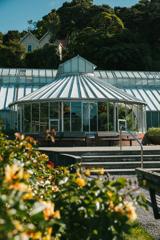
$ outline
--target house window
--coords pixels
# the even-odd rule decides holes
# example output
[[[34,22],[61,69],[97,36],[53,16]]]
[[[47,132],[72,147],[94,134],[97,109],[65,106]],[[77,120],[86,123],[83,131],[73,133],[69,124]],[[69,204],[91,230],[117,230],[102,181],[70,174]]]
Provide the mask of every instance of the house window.
[[[32,50],[32,45],[28,45],[28,52],[31,52]]]

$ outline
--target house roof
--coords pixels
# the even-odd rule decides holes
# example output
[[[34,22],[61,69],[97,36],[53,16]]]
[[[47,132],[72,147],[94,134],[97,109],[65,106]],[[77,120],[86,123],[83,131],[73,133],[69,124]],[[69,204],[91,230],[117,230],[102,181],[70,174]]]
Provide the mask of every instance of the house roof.
[[[39,40],[40,43],[47,35],[49,35],[51,36],[51,33],[47,31]]]
[[[23,36],[25,37],[21,38],[21,42],[23,42],[27,37],[31,35],[35,40],[39,42],[39,41],[35,35],[33,34],[31,34],[33,33],[29,31]]]

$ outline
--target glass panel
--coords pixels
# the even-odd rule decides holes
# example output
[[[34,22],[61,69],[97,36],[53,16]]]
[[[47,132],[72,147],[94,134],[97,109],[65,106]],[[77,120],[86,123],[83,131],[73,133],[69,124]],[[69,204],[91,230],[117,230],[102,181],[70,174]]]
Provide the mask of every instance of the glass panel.
[[[126,111],[125,104],[122,103],[118,105],[118,111],[119,115],[118,118],[121,119],[125,119],[126,115]]]
[[[14,88],[15,87],[9,87],[8,90],[8,94],[7,95],[5,107],[8,107],[9,104],[13,102]]]
[[[89,103],[83,103],[83,131],[85,131],[89,132],[89,118],[90,120],[89,115]]]
[[[134,78],[134,76],[132,72],[127,72],[129,71],[125,72],[128,74],[129,78]]]
[[[70,103],[69,102],[65,102],[63,105],[63,112],[64,116],[63,114],[64,122],[64,131],[70,131],[70,121],[71,123],[70,118],[70,111],[71,113],[70,108]]]
[[[46,70],[46,77],[52,77],[52,70]]]
[[[49,113],[48,108],[48,103],[41,103],[40,106],[40,132],[45,132],[49,127],[49,118],[48,114],[49,116],[48,111]]]
[[[132,110],[132,105],[126,105],[126,114],[127,128],[127,129],[131,131],[135,130],[133,129],[134,123],[133,122],[134,120]]]
[[[0,96],[0,109],[3,109],[5,106],[5,100],[7,92],[7,87],[1,87]]]
[[[81,103],[79,102],[72,102],[71,105],[71,127],[72,131],[81,131],[82,127],[81,126]]]
[[[148,111],[149,112],[146,112],[147,125],[147,129],[151,127],[152,127],[152,112]]]
[[[122,74],[121,76],[120,72],[116,71],[114,72],[117,78],[122,78]]]
[[[39,117],[39,104],[35,103],[36,104],[32,104],[32,132],[34,133],[39,132],[39,124],[40,126]]]
[[[97,131],[97,103],[90,103],[90,131]]]
[[[13,76],[15,76],[16,72],[16,69],[10,69],[10,70],[9,74]]]
[[[19,87],[18,90],[18,99],[19,99],[23,97],[24,97],[24,87]]]
[[[26,76],[32,76],[32,70],[31,69],[27,69],[26,72]]]
[[[96,77],[100,78],[101,76],[99,71],[94,71],[94,73],[95,77]]]
[[[21,131],[20,126],[20,113],[21,109],[19,105],[17,111],[17,130],[20,131]]]
[[[42,69],[40,70],[39,71],[39,76],[41,77],[45,77],[46,75],[46,71]]]
[[[109,103],[109,131],[114,131],[114,104],[113,103]]]
[[[138,72],[133,72],[134,76],[137,78],[141,78]]]
[[[133,117],[132,115],[133,119],[133,131],[138,131],[138,109],[137,105],[133,105]]]
[[[114,77],[111,71],[106,71],[106,73],[108,76],[108,78],[114,78]]]
[[[158,127],[159,123],[158,118],[158,112],[152,112],[152,127]]]
[[[39,71],[37,69],[33,69],[32,73],[34,77],[38,77],[39,75]]]
[[[58,102],[52,102],[54,103],[50,103],[50,119],[59,119],[59,106]]]
[[[9,75],[9,69],[3,69],[3,73],[2,74],[6,76]]]
[[[25,104],[24,107],[24,132],[31,132],[31,105],[29,104]]]
[[[121,74],[123,78],[128,78],[128,76],[126,72],[125,71],[121,71]]]
[[[100,103],[102,102],[98,103],[98,131],[107,131],[108,129],[108,116],[107,103]]]

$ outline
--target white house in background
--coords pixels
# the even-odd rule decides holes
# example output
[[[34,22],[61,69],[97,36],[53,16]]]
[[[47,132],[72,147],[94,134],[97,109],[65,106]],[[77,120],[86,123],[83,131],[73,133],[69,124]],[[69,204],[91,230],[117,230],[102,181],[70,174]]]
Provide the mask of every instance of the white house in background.
[[[37,49],[44,47],[44,45],[49,43],[51,38],[51,34],[48,32],[43,36],[42,37],[39,41],[36,36],[29,31],[22,39],[21,37],[21,44],[25,47],[26,51],[27,52],[31,52]]]
[[[38,40],[36,36],[29,31],[28,34],[27,32],[23,38],[21,38],[21,43],[25,48],[26,52],[31,52],[37,49],[43,48],[45,45],[50,43],[51,35],[51,34],[52,33],[48,32],[42,36],[42,38]],[[62,49],[66,48],[66,40],[57,40],[53,43],[57,46],[57,49],[60,56],[60,52],[62,52]]]
[[[49,43],[50,43],[51,35],[48,31],[47,33],[43,35],[41,39],[39,41],[39,47],[41,48],[45,45]]]
[[[21,44],[25,47],[26,51],[27,52],[31,52],[39,48],[39,41],[30,31],[22,38],[21,39]]]

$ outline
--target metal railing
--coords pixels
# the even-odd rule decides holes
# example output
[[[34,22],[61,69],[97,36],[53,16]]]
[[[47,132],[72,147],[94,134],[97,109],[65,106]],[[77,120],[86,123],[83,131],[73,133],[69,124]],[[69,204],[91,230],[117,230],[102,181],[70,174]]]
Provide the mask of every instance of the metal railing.
[[[139,139],[134,135],[136,134],[134,134],[128,130],[125,130],[125,132],[126,132],[132,136],[134,140],[136,140],[139,145],[141,149],[141,168],[143,168],[144,164],[144,163],[143,159],[144,161],[143,154],[143,145]],[[122,130],[120,130],[120,150],[122,150]]]

